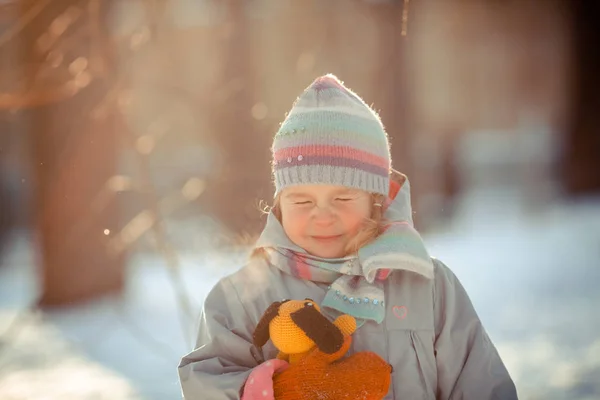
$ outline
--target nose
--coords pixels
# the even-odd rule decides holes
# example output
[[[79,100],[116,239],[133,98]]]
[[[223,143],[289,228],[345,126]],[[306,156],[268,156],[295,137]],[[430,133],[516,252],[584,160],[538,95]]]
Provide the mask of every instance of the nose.
[[[330,207],[325,206],[325,207],[321,206],[319,207],[315,207],[313,217],[315,224],[322,226],[328,226],[332,224],[335,220],[335,215],[332,211]]]

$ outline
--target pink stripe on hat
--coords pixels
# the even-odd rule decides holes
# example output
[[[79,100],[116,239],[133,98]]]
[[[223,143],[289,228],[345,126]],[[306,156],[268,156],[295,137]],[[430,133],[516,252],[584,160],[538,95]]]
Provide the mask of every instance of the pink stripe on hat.
[[[307,146],[302,146],[286,148],[279,150],[274,153],[274,158],[276,162],[285,161],[290,157],[294,159],[300,156],[304,157],[309,156],[327,156],[351,158],[355,159],[359,161],[375,165],[382,168],[389,168],[389,160],[371,153],[357,149],[345,146],[325,145],[305,145]]]

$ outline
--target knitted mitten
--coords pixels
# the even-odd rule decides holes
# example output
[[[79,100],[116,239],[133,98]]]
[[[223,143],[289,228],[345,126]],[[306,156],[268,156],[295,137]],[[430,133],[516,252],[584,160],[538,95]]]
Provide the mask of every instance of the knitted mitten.
[[[347,358],[339,359],[349,349],[351,342],[351,337],[347,336],[341,349],[334,354],[326,354],[316,348],[296,363],[291,365],[284,371],[275,375],[273,379],[274,396],[276,400],[311,400],[315,399],[330,400],[348,399],[357,400],[382,400],[388,391],[391,379],[391,366],[384,360],[376,354],[371,352],[359,352]]]

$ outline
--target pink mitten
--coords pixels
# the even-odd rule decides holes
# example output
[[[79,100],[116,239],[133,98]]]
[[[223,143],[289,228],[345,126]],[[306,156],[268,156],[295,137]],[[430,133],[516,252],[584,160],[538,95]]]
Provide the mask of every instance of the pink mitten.
[[[241,400],[274,400],[273,381],[273,375],[286,369],[289,365],[286,361],[277,359],[272,359],[261,364],[254,368],[250,374],[241,390]]]

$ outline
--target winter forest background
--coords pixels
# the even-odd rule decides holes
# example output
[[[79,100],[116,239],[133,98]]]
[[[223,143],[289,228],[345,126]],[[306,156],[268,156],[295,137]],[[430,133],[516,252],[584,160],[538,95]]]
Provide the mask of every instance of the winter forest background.
[[[585,0],[397,0],[0,0],[0,398],[5,400],[44,399],[181,399],[176,368],[181,356],[192,349],[201,301],[215,281],[243,265],[249,246],[264,222],[260,203],[271,198],[269,146],[275,130],[299,92],[320,74],[333,72],[379,111],[391,139],[394,165],[411,179],[416,223],[432,253],[451,267],[462,281],[516,383],[521,399],[600,399],[600,290],[600,78],[599,5]]]

